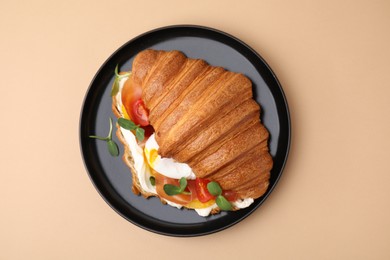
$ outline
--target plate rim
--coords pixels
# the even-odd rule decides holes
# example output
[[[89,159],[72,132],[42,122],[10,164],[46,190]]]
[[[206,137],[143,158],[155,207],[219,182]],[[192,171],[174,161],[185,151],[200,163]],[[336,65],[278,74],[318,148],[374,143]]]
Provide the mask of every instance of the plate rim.
[[[91,181],[95,188],[106,203],[117,213],[125,219],[135,225],[145,230],[162,235],[177,237],[191,237],[207,235],[224,230],[240,222],[249,216],[262,205],[274,190],[282,175],[288,160],[291,144],[291,118],[287,99],[281,84],[276,75],[269,65],[261,55],[246,43],[234,36],[230,34],[215,28],[200,25],[182,24],[159,27],[148,31],[147,31],[138,35],[127,41],[118,48],[102,63],[92,79],[85,93],[81,108],[79,120],[79,146],[83,160],[84,166]],[[97,185],[86,161],[83,144],[82,126],[87,101],[90,92],[93,87],[95,81],[109,62],[125,48],[130,44],[142,38],[158,32],[179,29],[183,30],[185,29],[193,31],[197,30],[218,35],[229,39],[248,51],[263,63],[275,82],[277,86],[277,90],[282,98],[283,107],[285,114],[286,141],[284,145],[283,163],[282,161],[280,169],[273,183],[261,198],[261,200],[248,210],[244,215],[221,227],[206,231],[185,233],[169,232],[153,229],[148,226],[134,220],[117,209]],[[227,45],[223,42],[217,41],[222,44]],[[187,36],[194,36],[190,34]]]

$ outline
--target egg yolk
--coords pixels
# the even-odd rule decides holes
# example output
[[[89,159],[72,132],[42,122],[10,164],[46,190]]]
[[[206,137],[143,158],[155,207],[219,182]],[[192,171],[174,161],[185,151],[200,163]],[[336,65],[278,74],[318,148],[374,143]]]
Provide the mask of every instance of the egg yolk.
[[[215,201],[216,200],[212,199],[207,202],[203,203],[198,200],[199,199],[195,199],[193,200],[189,203],[186,206],[186,207],[194,209],[198,209],[205,208],[212,206],[215,202]]]
[[[130,118],[123,104],[122,104],[121,108],[123,117],[126,119],[130,119]]]
[[[147,159],[148,164],[149,162],[150,167],[154,168],[154,166],[155,162],[158,157],[158,151],[155,149],[150,150],[150,151],[147,149],[145,149],[145,156]]]
[[[153,167],[155,162],[158,157],[158,151],[156,149],[152,149],[149,154],[150,162],[151,166]]]

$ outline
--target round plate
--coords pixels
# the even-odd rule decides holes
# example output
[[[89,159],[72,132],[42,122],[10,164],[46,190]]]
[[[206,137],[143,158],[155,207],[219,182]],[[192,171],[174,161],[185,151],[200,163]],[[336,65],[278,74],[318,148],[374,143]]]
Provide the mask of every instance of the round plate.
[[[287,159],[290,143],[290,120],[287,103],[281,86],[273,72],[261,56],[243,42],[223,32],[211,28],[187,26],[173,26],[161,28],[143,34],[129,41],[115,52],[101,67],[92,81],[85,98],[80,119],[80,144],[86,168],[94,185],[106,202],[117,212],[127,220],[147,230],[161,234],[173,236],[198,236],[213,233],[227,228],[241,221],[259,207],[270,194],[280,177]],[[134,56],[141,51],[148,48],[166,50],[179,50],[191,58],[200,58],[215,66],[221,66],[231,71],[243,73],[252,80],[254,97],[261,106],[261,119],[270,133],[269,145],[274,164],[271,175],[269,188],[264,196],[256,200],[250,207],[234,212],[223,212],[219,214],[207,217],[201,217],[193,210],[179,209],[166,205],[162,205],[159,199],[155,198],[146,199],[141,196],[137,196],[132,193],[132,179],[129,170],[120,157],[110,157],[105,142],[89,138],[88,135],[95,135],[106,136],[109,130],[109,117],[115,119],[111,109],[111,100],[110,93],[114,79],[114,70],[118,63],[121,71],[131,70]],[[121,156],[124,148],[119,144]],[[114,134],[113,139],[120,144]]]

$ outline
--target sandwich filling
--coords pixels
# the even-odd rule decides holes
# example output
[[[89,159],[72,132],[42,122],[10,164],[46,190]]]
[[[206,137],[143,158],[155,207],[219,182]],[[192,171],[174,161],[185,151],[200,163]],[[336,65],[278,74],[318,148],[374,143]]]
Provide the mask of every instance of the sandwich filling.
[[[201,216],[207,216],[219,207],[216,201],[222,196],[216,196],[209,193],[207,186],[210,181],[205,179],[198,178],[188,164],[178,162],[172,158],[161,157],[159,154],[159,146],[155,138],[155,134],[150,126],[146,125],[145,130],[145,139],[142,141],[137,140],[135,132],[119,126],[121,134],[129,149],[130,154],[133,159],[135,172],[131,173],[136,175],[139,182],[139,185],[143,192],[158,196],[164,202],[174,207],[179,208],[183,207],[193,209]],[[122,118],[134,120],[134,111],[127,111],[123,103],[122,91],[126,82],[130,76],[130,72],[127,76],[122,76],[118,82],[118,90],[115,96],[116,108]],[[221,195],[230,203],[233,209],[240,209],[248,207],[254,202],[254,198],[239,199],[235,193],[231,191],[221,191]],[[186,186],[181,193],[168,196],[166,186],[170,186],[181,187],[183,179],[185,179]],[[133,109],[142,109],[142,106],[137,106]]]

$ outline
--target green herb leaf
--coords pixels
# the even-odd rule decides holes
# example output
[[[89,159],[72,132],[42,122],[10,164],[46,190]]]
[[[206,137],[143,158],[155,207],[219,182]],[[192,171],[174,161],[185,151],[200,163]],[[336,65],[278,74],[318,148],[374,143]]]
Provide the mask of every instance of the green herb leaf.
[[[118,65],[119,67],[118,63],[115,68],[115,77],[113,86],[111,92],[111,96],[115,96],[119,91],[119,82],[120,80],[118,70]]]
[[[183,192],[187,186],[187,181],[185,177],[182,177],[179,181],[180,187],[182,190]]]
[[[214,196],[218,196],[222,194],[222,189],[218,183],[213,181],[207,184],[207,188],[210,194]]]
[[[132,121],[124,118],[119,118],[118,120],[118,124],[123,128],[129,130],[135,130],[139,127]]]
[[[139,127],[137,127],[136,130],[136,137],[141,143],[144,139],[144,135],[145,131],[143,128]]]
[[[180,187],[170,184],[165,184],[163,187],[165,193],[170,196],[176,195],[181,193],[182,191]]]
[[[232,205],[231,204],[226,198],[221,195],[218,195],[216,199],[216,203],[221,210],[227,211],[232,209]]]
[[[111,92],[111,96],[113,96],[117,95],[117,94],[119,91],[119,84],[120,78],[116,77],[114,81],[113,86]]]
[[[170,184],[165,184],[163,188],[166,194],[170,196],[171,196],[183,193],[187,194],[189,193],[185,192],[184,191],[187,186],[187,181],[185,177],[182,177],[179,181],[179,185],[181,186],[177,186]]]
[[[141,142],[144,140],[145,130],[141,127],[137,125],[132,121],[124,118],[119,118],[118,120],[118,124],[123,128],[131,131],[135,130],[135,134],[137,139]]]
[[[115,77],[113,85],[111,92],[111,96],[115,96],[119,91],[119,84],[121,79],[127,77],[129,77],[131,74],[131,72],[120,75],[118,70],[119,65],[117,64],[115,68]]]
[[[107,145],[109,153],[113,156],[118,156],[119,154],[119,150],[118,146],[112,139],[112,132],[113,128],[112,124],[112,120],[110,117],[109,120],[110,125],[109,132],[107,136],[108,137],[104,137],[93,135],[88,136],[91,138],[100,140],[108,142],[107,143]]]
[[[111,140],[107,141],[107,142],[109,153],[113,156],[118,156],[119,154],[119,149],[117,145],[113,140]]]
[[[151,184],[151,185],[155,186],[155,177],[151,176],[150,176],[149,180]]]

